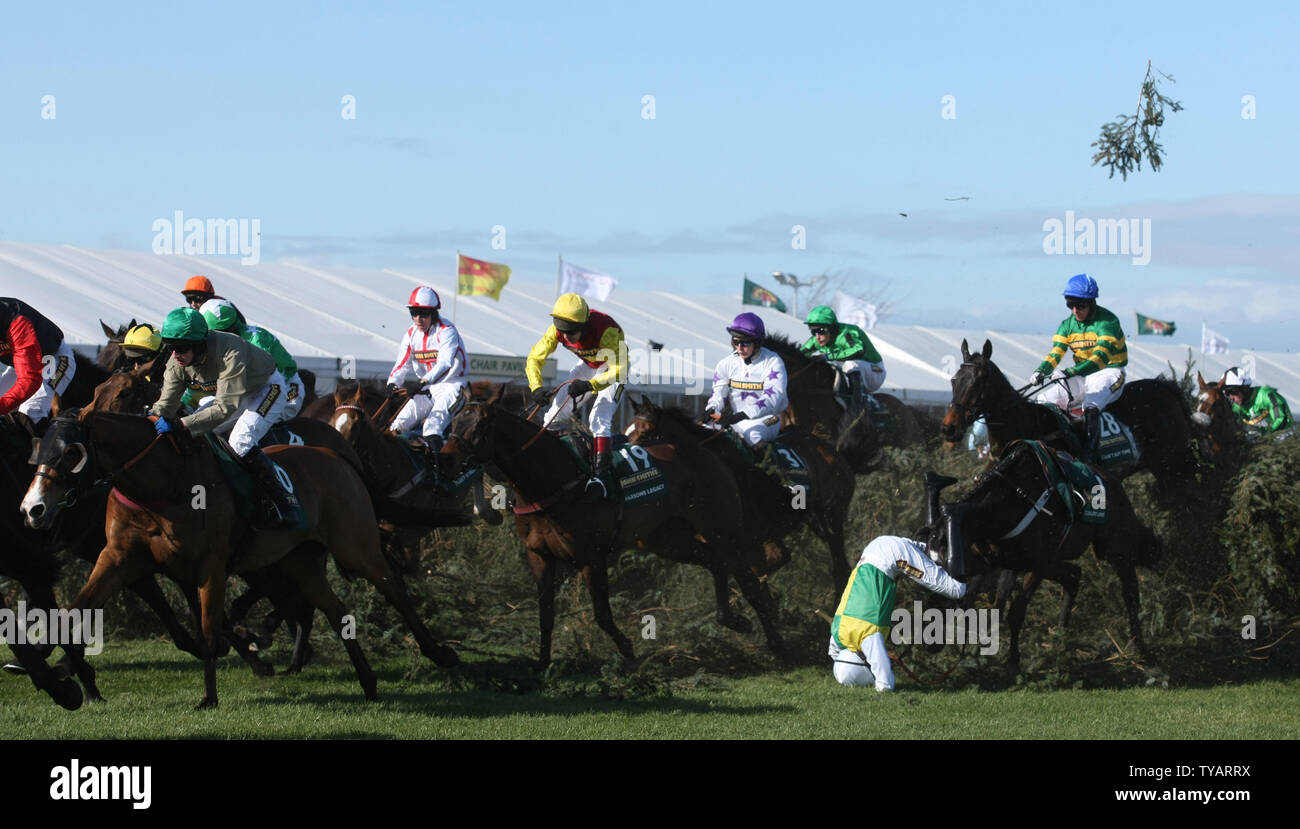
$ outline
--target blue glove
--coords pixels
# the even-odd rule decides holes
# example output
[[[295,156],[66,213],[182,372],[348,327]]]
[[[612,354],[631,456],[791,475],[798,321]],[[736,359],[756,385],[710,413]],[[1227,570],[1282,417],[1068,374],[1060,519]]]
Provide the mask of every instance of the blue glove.
[[[172,431],[172,427],[167,418],[159,417],[155,422],[155,430],[158,435],[166,434]]]

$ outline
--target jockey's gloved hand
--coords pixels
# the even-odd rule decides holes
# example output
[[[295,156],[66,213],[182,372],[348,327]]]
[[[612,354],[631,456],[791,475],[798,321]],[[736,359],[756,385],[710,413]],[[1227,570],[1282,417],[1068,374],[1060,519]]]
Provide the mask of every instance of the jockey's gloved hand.
[[[159,417],[155,422],[155,430],[158,436],[171,433],[177,436],[182,436],[186,433],[186,429],[184,425],[179,419],[172,417]]]
[[[388,383],[386,387],[386,398],[390,399],[396,396],[400,393],[400,387],[392,383]]]
[[[748,418],[749,416],[743,412],[732,412],[722,415],[719,422],[726,426],[732,425]]]
[[[543,406],[549,403],[552,395],[542,387],[539,387],[531,392],[531,398],[534,403],[539,406]]]
[[[1045,375],[1040,371],[1034,371],[1029,378],[1031,385],[1039,385],[1045,380]]]
[[[578,379],[570,382],[569,387],[569,395],[576,398],[593,390],[590,381],[585,379]]]
[[[822,351],[814,351],[808,355],[810,360],[815,361],[824,361],[828,360],[828,355]]]

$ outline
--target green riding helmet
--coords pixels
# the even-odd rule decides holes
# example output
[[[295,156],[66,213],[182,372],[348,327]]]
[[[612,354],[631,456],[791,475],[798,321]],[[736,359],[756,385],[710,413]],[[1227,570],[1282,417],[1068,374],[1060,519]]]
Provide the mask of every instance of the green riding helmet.
[[[838,321],[831,307],[824,305],[813,307],[809,312],[805,324],[809,326],[817,325],[836,326]]]
[[[166,316],[160,333],[163,341],[178,341],[201,342],[205,340],[209,332],[208,326],[202,315],[197,310],[187,307],[174,309]]]
[[[231,333],[238,333],[239,325],[238,313],[234,306],[228,300],[214,298],[205,302],[199,310],[209,329]]]

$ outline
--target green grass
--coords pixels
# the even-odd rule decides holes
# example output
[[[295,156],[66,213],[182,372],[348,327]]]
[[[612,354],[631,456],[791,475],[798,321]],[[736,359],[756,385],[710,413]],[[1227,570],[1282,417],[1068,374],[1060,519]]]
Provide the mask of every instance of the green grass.
[[[214,711],[193,711],[202,691],[202,665],[160,641],[112,642],[95,661],[107,703],[64,712],[19,677],[0,676],[0,734],[7,738],[65,739],[182,738],[274,738],[527,739],[531,738],[788,739],[807,738],[1002,739],[1300,739],[1300,680],[1263,681],[1206,688],[1087,690],[923,690],[903,676],[894,694],[839,687],[826,667],[811,666],[726,679],[708,675],[636,685],[630,680],[646,672],[608,668],[603,672],[548,677],[545,690],[512,690],[539,679],[525,662],[468,653],[465,665],[446,672],[405,653],[372,661],[380,677],[380,700],[365,702],[340,646],[326,647],[322,662],[310,665],[302,675],[256,679],[234,656],[221,660],[218,675],[221,707]]]

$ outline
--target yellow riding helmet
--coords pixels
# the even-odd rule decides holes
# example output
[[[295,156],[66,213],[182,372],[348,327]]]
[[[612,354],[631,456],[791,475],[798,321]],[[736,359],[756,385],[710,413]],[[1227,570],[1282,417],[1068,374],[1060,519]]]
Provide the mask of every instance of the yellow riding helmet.
[[[134,356],[143,356],[147,354],[156,354],[162,347],[162,339],[158,331],[152,326],[148,324],[141,324],[133,327],[126,332],[122,342],[122,348]]]
[[[553,318],[585,325],[589,317],[589,308],[584,298],[576,293],[563,294],[558,298],[551,313]]]

